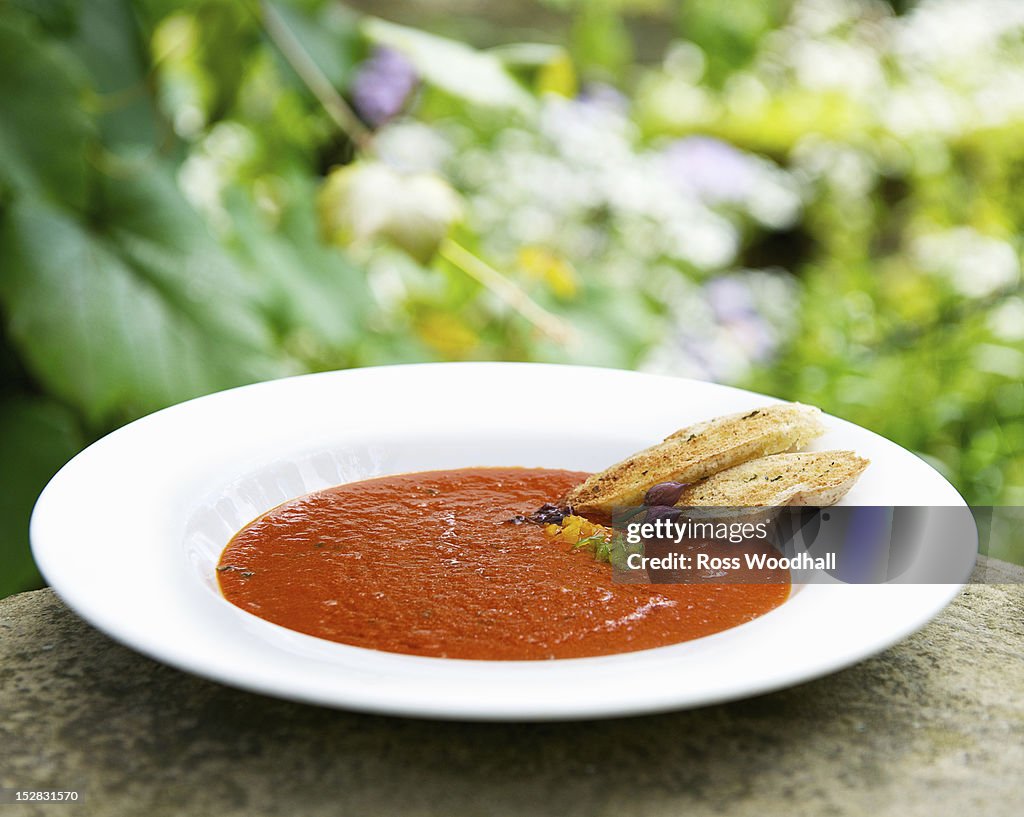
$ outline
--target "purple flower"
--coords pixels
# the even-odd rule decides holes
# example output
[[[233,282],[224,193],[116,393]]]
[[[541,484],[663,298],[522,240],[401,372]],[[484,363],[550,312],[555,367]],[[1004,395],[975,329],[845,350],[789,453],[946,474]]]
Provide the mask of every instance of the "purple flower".
[[[720,325],[730,334],[749,360],[759,362],[769,359],[775,352],[777,344],[775,331],[762,314],[749,287],[737,276],[720,276],[708,282],[704,289],[706,299]]]
[[[724,322],[743,320],[756,312],[756,308],[748,287],[735,277],[722,276],[711,280],[705,285],[705,294],[708,302],[718,320]]]
[[[629,100],[623,93],[610,84],[592,81],[585,84],[577,95],[577,100],[582,103],[602,108],[625,115],[629,108]]]
[[[391,48],[379,47],[358,68],[352,83],[351,91],[354,105],[361,117],[372,127],[377,127],[400,114],[417,85],[419,77],[412,63],[400,52]]]
[[[756,179],[748,156],[728,143],[709,137],[695,136],[675,141],[664,150],[663,154],[667,175],[677,186],[712,204],[741,201],[748,195]]]
[[[774,357],[778,347],[778,342],[775,330],[760,315],[755,313],[743,320],[737,321],[729,325],[729,330],[736,342],[750,361],[758,363],[767,361]]]

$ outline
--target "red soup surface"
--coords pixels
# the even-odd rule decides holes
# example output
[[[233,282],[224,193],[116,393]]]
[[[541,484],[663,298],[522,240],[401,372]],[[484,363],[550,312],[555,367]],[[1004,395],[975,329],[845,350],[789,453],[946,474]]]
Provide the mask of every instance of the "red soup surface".
[[[613,583],[611,568],[588,552],[548,537],[539,525],[506,522],[562,495],[587,474],[562,470],[514,468],[474,468],[388,476],[339,486],[293,500],[275,508],[239,531],[223,552],[218,569],[221,591],[230,602],[260,617],[290,629],[349,645],[406,654],[467,659],[518,660],[596,656],[660,647],[712,634],[754,619],[783,603],[789,594],[788,574],[780,574],[778,583],[641,585]]]

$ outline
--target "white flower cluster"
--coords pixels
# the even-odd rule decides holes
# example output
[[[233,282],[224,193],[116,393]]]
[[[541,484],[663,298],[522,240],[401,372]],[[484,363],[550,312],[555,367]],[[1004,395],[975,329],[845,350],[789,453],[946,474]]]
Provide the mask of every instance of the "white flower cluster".
[[[482,238],[487,254],[500,262],[511,260],[522,246],[539,245],[560,253],[592,275],[617,275],[620,263],[629,271],[640,266],[668,262],[703,270],[720,270],[735,262],[739,242],[738,221],[746,217],[774,227],[793,221],[801,204],[793,179],[771,163],[711,139],[690,139],[653,147],[641,146],[634,126],[624,110],[599,98],[570,100],[553,96],[545,99],[536,129],[512,128],[499,133],[492,145],[466,144],[447,166],[448,173],[468,197],[471,225]]]
[[[622,100],[606,89],[577,99],[546,97],[538,121],[499,131],[492,140],[480,140],[463,125],[396,122],[378,133],[377,149],[383,160],[408,170],[442,172],[466,198],[466,218],[488,261],[513,272],[522,249],[537,246],[564,258],[581,273],[585,287],[643,291],[662,302],[674,316],[673,328],[645,364],[645,368],[720,380],[735,380],[747,373],[751,364],[768,359],[778,346],[786,319],[769,320],[770,312],[789,314],[795,290],[782,274],[751,271],[733,275],[744,221],[772,229],[785,228],[797,219],[802,202],[795,177],[769,161],[712,138],[693,137],[644,146]]]
[[[1020,262],[1016,251],[1006,242],[986,236],[969,227],[959,227],[922,236],[916,240],[913,249],[914,259],[922,269],[947,279],[958,292],[964,296],[977,298],[989,296],[1015,286],[1020,279]]]
[[[770,36],[753,73],[767,79],[784,73],[800,87],[818,91],[835,90],[864,105],[879,125],[896,137],[949,137],[1016,122],[1024,115],[1024,60],[1021,53],[1021,35],[1024,30],[1024,4],[1016,0],[924,0],[904,16],[894,16],[884,4],[846,0],[800,0],[794,8],[789,25]]]

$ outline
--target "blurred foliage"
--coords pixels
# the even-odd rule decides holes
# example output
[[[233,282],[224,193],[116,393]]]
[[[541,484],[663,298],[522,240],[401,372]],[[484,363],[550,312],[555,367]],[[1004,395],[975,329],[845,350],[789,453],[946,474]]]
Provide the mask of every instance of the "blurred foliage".
[[[364,15],[328,0],[14,0],[0,7],[0,366],[0,459],[4,473],[0,595],[38,583],[27,550],[27,519],[34,497],[57,466],[92,439],[147,412],[210,391],[291,373],[360,365],[447,359],[524,359],[631,367],[718,380],[820,405],[920,452],[976,504],[1024,504],[1024,308],[1020,278],[1024,156],[1024,5],[1010,0],[936,0],[893,6],[871,0],[688,0],[545,0],[567,19],[565,42],[508,42],[489,50]],[[634,35],[636,20],[652,20],[675,36],[663,53],[650,54]],[[999,555],[1024,562],[1024,552],[1009,545]]]

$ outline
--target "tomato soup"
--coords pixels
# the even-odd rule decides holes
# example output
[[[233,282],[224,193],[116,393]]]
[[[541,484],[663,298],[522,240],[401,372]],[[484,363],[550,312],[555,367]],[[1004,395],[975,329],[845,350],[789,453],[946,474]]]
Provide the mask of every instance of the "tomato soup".
[[[228,543],[217,569],[221,590],[230,603],[286,628],[348,645],[412,655],[466,659],[525,660],[598,656],[665,646],[718,632],[754,619],[783,603],[789,593],[788,575],[774,583],[645,585],[614,583],[610,565],[595,560],[592,554],[547,536],[541,526],[508,522],[558,498],[588,475],[566,470],[511,468],[474,468],[388,476],[334,487],[282,504],[246,526]]]

